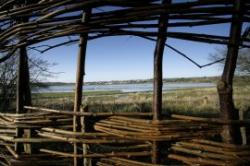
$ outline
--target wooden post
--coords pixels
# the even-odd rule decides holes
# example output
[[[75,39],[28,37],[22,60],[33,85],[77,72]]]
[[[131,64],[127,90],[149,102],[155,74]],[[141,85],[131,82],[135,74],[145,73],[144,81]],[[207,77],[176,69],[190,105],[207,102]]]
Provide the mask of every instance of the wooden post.
[[[167,30],[168,18],[168,14],[163,14],[160,16],[159,23],[158,37],[157,39],[156,46],[154,54],[154,71],[153,90],[153,120],[157,121],[161,119],[162,105],[162,72],[163,56],[166,39],[166,38],[165,34]],[[160,147],[159,142],[153,142],[152,149],[152,163],[156,164],[160,163]],[[172,0],[163,0],[162,3],[165,4],[170,4]]]
[[[247,127],[243,126],[240,128],[242,140],[242,145],[247,145],[247,135],[246,128]],[[239,111],[239,119],[241,120],[245,120],[245,116],[243,111]]]
[[[31,94],[30,83],[30,77],[29,70],[28,59],[27,50],[25,46],[20,48],[20,54],[22,54],[24,58],[24,66],[23,70],[24,77],[23,75],[24,91],[24,96],[23,101],[24,99],[24,105],[27,106],[31,106],[32,104]],[[31,154],[32,152],[32,148],[31,144],[24,144],[24,152],[28,154]],[[35,132],[29,129],[25,129],[27,130],[24,130],[24,136],[28,138],[32,137],[33,134],[31,134]],[[23,109],[25,108],[22,108],[23,112],[27,112]]]
[[[80,108],[82,101],[82,93],[83,81],[85,73],[85,64],[86,52],[88,37],[88,33],[86,33],[80,35],[79,47],[79,51],[77,63],[76,83],[75,94],[74,108],[74,112],[80,112]],[[73,119],[73,128],[74,132],[79,131],[81,131],[81,126],[80,117],[76,116],[74,116]],[[91,14],[91,9],[87,9],[83,14],[82,22],[88,22],[89,19]],[[78,157],[74,157],[74,166],[79,166],[83,164],[83,160],[82,162],[81,159],[76,158]],[[78,147],[80,147],[82,146],[75,143],[74,146],[74,156],[76,156],[78,153],[79,152]]]
[[[16,86],[17,84],[16,97],[16,113],[21,113],[23,112],[24,104],[23,96],[24,92],[24,85],[23,81],[24,65],[25,58],[23,54],[21,54],[21,50],[19,55],[18,62],[18,66],[17,77],[17,81]],[[22,147],[20,143],[16,143],[15,146],[15,150],[17,153],[21,153],[23,151]],[[23,130],[17,128],[16,135],[18,137],[22,137],[23,133]]]
[[[17,81],[17,85],[16,104],[16,113],[24,113],[24,105],[31,105],[31,98],[30,85],[29,71],[28,60],[27,51],[25,46],[23,46],[22,48],[21,46],[19,53],[19,57],[18,62],[19,60],[18,68]],[[17,153],[21,153],[24,149],[26,153],[31,153],[31,146],[27,144],[25,150],[20,143],[16,143],[16,145],[15,149]],[[24,133],[24,130],[22,129],[17,129],[17,137],[22,137]]]
[[[18,64],[17,78],[16,85],[17,85],[16,90],[16,113],[23,113],[25,112],[24,107],[24,105],[29,106],[31,106],[32,101],[31,97],[30,80],[29,69],[28,60],[28,56],[26,47],[25,45],[20,47],[19,51]],[[23,152],[31,154],[32,152],[31,144],[26,144],[16,143],[15,146],[15,150],[18,154],[19,153]],[[32,136],[31,135],[31,130],[17,129],[16,134],[16,136],[20,138],[24,136],[24,134],[28,137]],[[24,23],[29,21],[29,17],[22,17],[14,20],[18,23]],[[18,8],[18,7],[26,5],[28,3],[25,1],[20,4],[15,5],[14,8]]]
[[[82,130],[81,128],[82,133],[90,132],[89,129],[87,118],[86,116],[82,116],[81,119],[81,124]],[[83,148],[82,152],[83,156],[86,156],[88,153],[89,145],[87,144],[82,144],[82,150]],[[92,164],[91,158],[84,158],[83,161],[83,165],[86,166],[91,166]],[[88,106],[84,106],[86,107],[81,108],[81,112],[88,112]]]
[[[223,73],[220,81],[219,82],[217,87],[219,96],[220,104],[220,110],[222,114],[223,119],[226,120],[238,120],[239,118],[239,114],[237,109],[235,108],[233,100],[233,80],[238,54],[241,37],[242,24],[243,14],[244,1],[240,0],[235,0],[234,3],[234,7],[237,12],[233,15],[233,20],[231,24],[230,37],[228,48],[226,61],[225,64]],[[224,142],[228,143],[241,144],[241,140],[240,128],[236,126],[231,125],[227,125],[226,127],[225,125],[223,130],[222,135]]]
[[[28,56],[26,46],[20,48],[20,54],[21,54],[25,57],[24,60],[24,81],[23,79],[25,89],[24,90],[24,102],[25,106],[31,106],[32,104],[31,92],[30,83],[30,78],[29,67]]]

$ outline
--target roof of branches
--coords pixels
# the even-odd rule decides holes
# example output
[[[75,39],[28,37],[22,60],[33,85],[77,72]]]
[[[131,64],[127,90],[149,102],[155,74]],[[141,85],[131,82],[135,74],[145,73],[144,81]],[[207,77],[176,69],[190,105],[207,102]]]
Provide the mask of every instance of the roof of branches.
[[[245,3],[241,9],[237,11],[234,5],[235,0],[196,0],[190,1],[186,0],[178,1],[173,0],[171,4],[166,0],[164,4],[159,0],[68,0],[0,0],[0,62],[2,62],[10,57],[20,46],[30,46],[48,40],[66,36],[77,36],[88,33],[89,40],[108,36],[129,35],[133,35],[147,39],[153,39],[158,36],[158,21],[163,14],[168,20],[168,27],[184,27],[211,25],[225,23],[231,23],[233,19],[232,15],[238,12],[242,14],[241,21],[250,23],[250,1],[241,1]],[[165,32],[166,37],[207,43],[228,44],[229,36],[221,36],[209,34],[205,34],[175,31],[171,29],[171,31]],[[249,28],[242,36],[241,47],[250,47],[249,32]],[[84,21],[82,19],[85,13],[92,11],[90,18]],[[59,44],[58,46],[73,42],[70,40]]]

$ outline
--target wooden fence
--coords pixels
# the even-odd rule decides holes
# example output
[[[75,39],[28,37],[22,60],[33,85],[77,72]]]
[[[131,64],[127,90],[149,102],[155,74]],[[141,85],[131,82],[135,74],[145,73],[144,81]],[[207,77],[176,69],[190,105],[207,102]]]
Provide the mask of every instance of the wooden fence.
[[[249,154],[248,147],[241,147],[241,140],[240,127],[250,125],[248,120],[239,120],[238,110],[234,106],[232,85],[239,49],[250,48],[249,32],[250,28],[243,29],[250,21],[250,2],[246,0],[196,0],[192,1],[150,0],[36,0],[29,1],[24,0],[1,0],[0,5],[0,63],[4,62],[13,56],[18,56],[16,108],[16,114],[0,114],[0,143],[2,148],[0,157],[2,165],[88,165],[150,165],[166,163],[171,164],[180,161],[189,165],[198,164],[209,165],[226,165],[235,159],[230,155],[223,155],[209,149],[221,147],[231,154],[235,154],[239,150],[245,155],[236,155],[237,159],[245,162]],[[153,94],[152,113],[93,113],[81,108],[83,95],[82,88],[84,80],[86,51],[88,41],[110,36],[123,36],[131,35],[155,42],[153,87]],[[227,45],[228,50],[222,77],[218,84],[218,91],[222,115],[220,119],[206,119],[194,117],[185,117],[177,115],[163,119],[162,112],[162,63],[164,48],[167,47],[173,50],[201,68],[218,62],[219,61],[202,66],[197,63],[174,47],[167,44],[167,39],[176,39],[201,43]],[[28,50],[34,50],[41,53],[75,42],[79,42],[79,53],[77,62],[76,85],[75,92],[74,111],[63,111],[32,107],[29,69]],[[220,24],[228,24],[230,28],[230,35],[201,34],[202,30],[191,32],[177,30],[181,27],[204,27],[210,25],[216,26]],[[78,37],[74,39],[65,39],[54,45],[41,46],[42,42],[69,36]],[[223,143],[209,142],[205,140],[221,133]],[[215,153],[222,157],[218,162]],[[236,146],[236,148],[227,148],[231,146]],[[93,120],[93,116],[99,120]]]

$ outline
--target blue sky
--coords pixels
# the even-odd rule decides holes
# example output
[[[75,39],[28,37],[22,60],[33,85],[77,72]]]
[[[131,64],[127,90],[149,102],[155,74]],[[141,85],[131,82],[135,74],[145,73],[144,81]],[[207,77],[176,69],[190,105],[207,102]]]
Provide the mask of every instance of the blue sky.
[[[137,37],[125,36],[121,37],[107,37],[91,41],[88,43],[86,64],[86,74],[85,81],[101,81],[118,80],[141,79],[153,78],[153,55],[155,44],[155,42],[145,40]],[[217,65],[211,66],[203,69],[199,69],[181,56],[166,48],[164,53],[163,78],[193,77],[216,76],[221,74],[221,68]],[[58,64],[49,70],[55,72],[64,72],[54,77],[47,80],[48,81],[75,82],[76,62],[78,51],[78,44],[68,46],[60,47],[42,54],[41,57],[52,62],[58,63]],[[215,49],[222,47],[221,45],[207,44],[203,44],[199,43],[173,39],[168,39],[167,43],[183,52],[200,64],[205,64],[209,62],[209,55],[215,52]],[[223,35],[228,35],[229,31],[229,26],[225,24],[213,26],[205,26],[193,28],[184,28],[174,29],[174,31],[180,31],[204,33]],[[61,41],[66,39],[57,39],[56,42]],[[169,31],[173,31],[173,29],[169,29]],[[40,56],[37,52],[35,54]]]

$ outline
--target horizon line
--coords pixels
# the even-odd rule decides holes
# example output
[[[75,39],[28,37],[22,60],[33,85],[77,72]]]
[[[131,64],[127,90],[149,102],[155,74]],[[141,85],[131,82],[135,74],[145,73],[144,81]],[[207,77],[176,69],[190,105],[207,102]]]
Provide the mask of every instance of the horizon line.
[[[153,78],[147,78],[143,79],[139,78],[141,79],[131,79],[115,80],[105,80],[107,81],[102,80],[96,81],[87,81],[84,83],[89,83],[104,82],[114,82],[125,81],[123,82],[128,81],[140,81],[149,80],[153,80]],[[163,78],[163,80],[179,79],[183,79],[198,78],[207,78],[216,77],[220,77],[220,75],[216,75],[212,76],[200,76],[194,77],[196,76],[192,77],[175,77],[167,78]],[[46,82],[41,81],[40,83],[70,83],[68,84],[72,83],[76,83],[73,81],[74,82],[60,81],[44,81]]]

